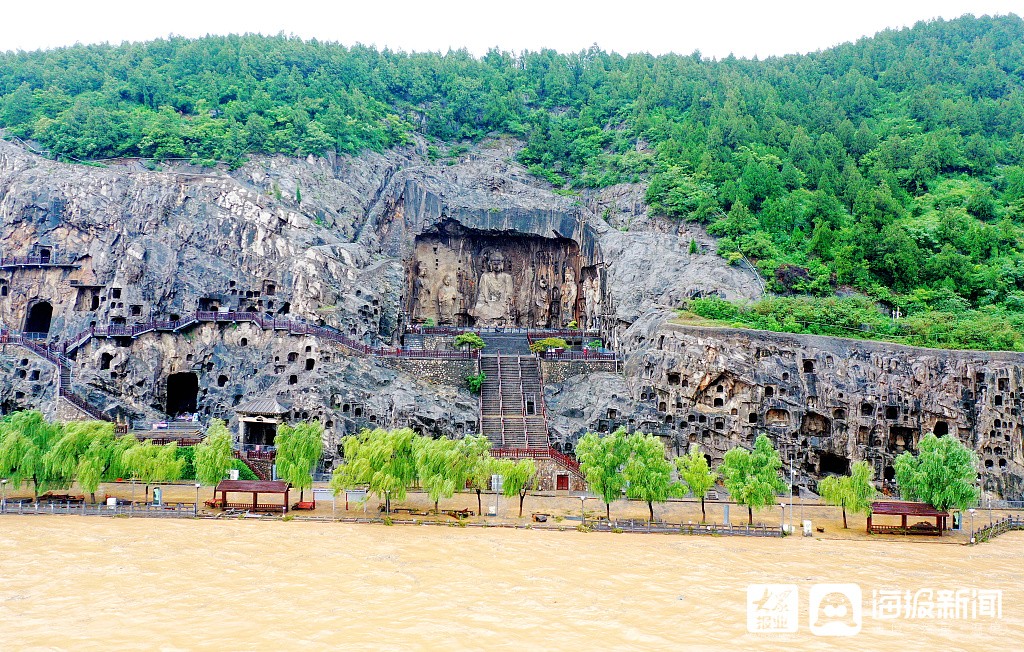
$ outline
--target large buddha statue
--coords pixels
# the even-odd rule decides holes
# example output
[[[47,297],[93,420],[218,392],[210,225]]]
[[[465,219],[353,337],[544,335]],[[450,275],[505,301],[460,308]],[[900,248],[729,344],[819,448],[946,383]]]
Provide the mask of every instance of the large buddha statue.
[[[481,275],[478,285],[478,291],[475,304],[469,314],[475,318],[475,325],[484,327],[507,325],[511,314],[514,289],[514,282],[512,276],[505,269],[504,255],[497,251],[487,258],[487,270]]]

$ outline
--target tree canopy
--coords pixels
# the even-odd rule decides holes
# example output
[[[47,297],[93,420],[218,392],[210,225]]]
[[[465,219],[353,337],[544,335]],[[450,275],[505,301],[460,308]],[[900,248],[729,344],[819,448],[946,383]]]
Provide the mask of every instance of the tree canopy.
[[[786,490],[786,486],[780,477],[781,459],[768,437],[762,434],[756,438],[753,452],[739,447],[727,451],[719,468],[726,489],[734,501],[748,507],[748,522],[752,525],[752,510],[774,505],[778,495]]]
[[[576,448],[576,455],[590,491],[601,497],[606,506],[606,517],[610,520],[610,503],[622,497],[626,482],[622,470],[629,454],[626,441],[626,430],[621,428],[603,437],[595,433],[589,432],[579,439]]]
[[[848,527],[847,518],[847,511],[854,513],[871,513],[871,504],[877,492],[872,481],[873,471],[869,463],[865,461],[859,461],[852,465],[850,474],[846,476],[830,476],[822,479],[818,484],[818,492],[827,504],[840,506],[842,510],[844,529]]]
[[[300,490],[300,502],[303,498],[304,489],[312,487],[312,471],[320,459],[323,451],[323,427],[318,423],[304,422],[293,426],[285,424],[280,427],[275,437],[276,461],[279,477],[290,483],[292,487]]]
[[[330,483],[336,493],[351,487],[366,486],[369,492],[376,494],[385,500],[385,512],[390,513],[392,499],[401,500],[405,498],[409,486],[416,477],[416,462],[414,444],[417,435],[409,428],[387,430],[379,429],[367,429],[357,434],[345,438],[343,444],[345,463],[335,469]]]
[[[965,509],[977,503],[979,496],[977,484],[977,455],[951,434],[938,437],[930,433],[920,439],[917,456],[908,451],[898,456],[894,463],[897,485],[904,499],[926,502],[940,510]]]
[[[701,500],[702,521],[706,521],[705,498],[708,491],[714,486],[720,474],[711,470],[708,460],[700,450],[699,445],[694,444],[687,455],[677,457],[675,461],[678,471],[681,480],[692,494]]]
[[[234,459],[232,452],[233,438],[224,421],[215,418],[207,429],[206,436],[195,448],[194,456],[195,478],[199,483],[215,487],[221,481],[232,466]]]
[[[665,502],[669,497],[680,493],[680,488],[671,478],[672,464],[666,459],[664,444],[658,436],[639,432],[626,435],[625,445],[629,454],[621,471],[627,485],[627,498],[644,501],[648,505],[651,521],[654,520],[653,503],[658,502]]]

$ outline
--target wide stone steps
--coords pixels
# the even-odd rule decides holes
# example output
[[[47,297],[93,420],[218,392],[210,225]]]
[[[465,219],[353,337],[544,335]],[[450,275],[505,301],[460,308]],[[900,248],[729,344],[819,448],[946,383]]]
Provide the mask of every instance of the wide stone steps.
[[[485,355],[480,358],[480,369],[486,376],[481,392],[480,406],[481,412],[481,430],[495,448],[525,448],[548,449],[549,437],[544,408],[543,388],[538,362],[533,355]]]

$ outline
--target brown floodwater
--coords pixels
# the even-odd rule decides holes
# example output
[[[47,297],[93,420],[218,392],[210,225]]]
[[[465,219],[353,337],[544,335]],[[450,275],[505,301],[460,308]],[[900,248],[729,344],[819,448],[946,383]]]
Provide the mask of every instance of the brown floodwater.
[[[114,650],[119,649],[208,650],[435,649],[579,649],[585,646],[607,649],[871,649],[933,646],[937,649],[1013,649],[1024,637],[1024,533],[1011,533],[978,547],[918,542],[740,538],[588,533],[467,527],[397,526],[242,520],[173,520],[56,516],[0,517],[0,649]],[[1001,589],[1002,618],[878,620],[871,615],[872,590],[917,591],[923,589]],[[808,592],[814,583],[858,583],[864,595],[863,630],[853,638],[821,638],[809,632]],[[799,593],[799,631],[793,635],[747,632],[747,586],[752,583],[796,583]]]

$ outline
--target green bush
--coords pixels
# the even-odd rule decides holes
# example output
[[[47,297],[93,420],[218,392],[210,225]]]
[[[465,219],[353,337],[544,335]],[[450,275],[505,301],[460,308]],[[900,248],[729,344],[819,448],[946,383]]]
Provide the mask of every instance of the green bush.
[[[479,334],[474,332],[467,332],[456,336],[453,343],[456,348],[467,346],[471,349],[478,350],[485,348],[486,344]]]
[[[472,374],[466,377],[466,381],[470,392],[474,394],[479,394],[486,379],[486,375],[483,371],[476,374]]]
[[[556,338],[552,337],[536,340],[530,344],[530,350],[535,353],[544,352],[553,349],[566,349],[570,347],[564,338]]]

